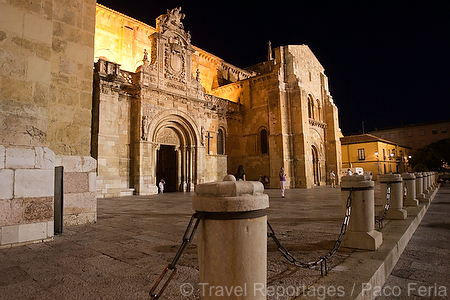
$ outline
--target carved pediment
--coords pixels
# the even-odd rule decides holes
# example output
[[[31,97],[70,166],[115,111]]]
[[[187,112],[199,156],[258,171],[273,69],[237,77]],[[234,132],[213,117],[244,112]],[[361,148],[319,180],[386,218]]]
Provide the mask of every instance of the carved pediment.
[[[197,77],[193,74],[192,65],[192,56],[195,51],[194,47],[190,44],[190,34],[184,30],[184,27],[181,21],[185,16],[181,12],[181,7],[166,11],[168,13],[160,16],[156,19],[156,32],[149,36],[151,43],[150,53],[144,50],[143,65],[139,67],[140,74],[137,78],[139,86],[151,88],[157,87],[167,89],[174,93],[181,94],[203,99],[203,95],[204,89],[201,84],[199,71],[197,71]]]
[[[163,128],[158,134],[156,140],[157,143],[168,145],[180,145],[180,141],[178,136],[175,132],[175,131],[169,128]]]

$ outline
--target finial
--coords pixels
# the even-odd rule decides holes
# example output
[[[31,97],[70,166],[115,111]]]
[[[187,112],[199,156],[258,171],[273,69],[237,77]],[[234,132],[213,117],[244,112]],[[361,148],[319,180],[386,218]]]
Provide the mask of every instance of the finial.
[[[272,54],[272,50],[271,41],[269,41],[268,44],[268,51],[267,60],[269,61],[273,59]]]

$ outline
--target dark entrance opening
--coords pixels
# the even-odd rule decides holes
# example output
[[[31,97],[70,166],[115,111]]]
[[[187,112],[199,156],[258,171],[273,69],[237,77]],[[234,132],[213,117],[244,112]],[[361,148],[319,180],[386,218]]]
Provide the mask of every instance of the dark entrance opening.
[[[161,178],[166,182],[164,192],[177,192],[177,157],[175,149],[175,146],[164,145],[160,145],[160,149],[157,155],[157,171],[156,175],[158,184]]]
[[[313,167],[314,185],[319,186],[320,186],[320,168],[318,155],[317,151],[315,147],[312,147],[312,151]]]

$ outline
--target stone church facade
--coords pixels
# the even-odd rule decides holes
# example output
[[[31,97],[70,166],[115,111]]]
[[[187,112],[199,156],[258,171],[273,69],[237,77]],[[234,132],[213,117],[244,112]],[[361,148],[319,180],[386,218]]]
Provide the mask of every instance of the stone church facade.
[[[272,50],[269,44],[267,60],[249,68],[241,69],[191,44],[190,33],[185,30],[182,21],[184,17],[179,8],[171,9],[156,19],[155,28],[97,4],[95,40],[95,57],[93,105],[92,155],[98,162],[97,193],[99,197],[107,197],[134,194],[145,195],[158,193],[157,183],[164,178],[167,191],[193,191],[199,183],[221,180],[226,174],[234,174],[239,165],[243,165],[248,180],[258,180],[261,174],[270,178],[268,187],[277,188],[279,167],[285,167],[288,188],[306,188],[325,184],[330,170],[340,174],[341,158],[337,109],[330,94],[324,69],[307,45],[280,47]]]
[[[28,2],[6,0],[0,4],[0,248],[52,239],[60,221],[65,225],[95,222],[97,218],[97,197],[118,196],[126,194],[151,194],[157,192],[156,183],[161,178],[166,179],[168,191],[192,191],[198,183],[220,180],[228,173],[235,173],[238,165],[244,165],[248,180],[257,180],[261,174],[270,177],[269,187],[278,188],[278,171],[282,165],[286,168],[289,188],[308,187],[325,183],[327,171],[334,169],[338,175],[341,162],[337,109],[330,95],[324,69],[307,46],[285,46],[269,51],[267,61],[247,69],[239,68],[210,53],[191,45],[189,33],[184,30],[182,22],[184,16],[179,9],[171,10],[157,19],[155,28],[88,0],[70,2],[59,0]],[[56,202],[61,199],[61,209],[57,209]]]

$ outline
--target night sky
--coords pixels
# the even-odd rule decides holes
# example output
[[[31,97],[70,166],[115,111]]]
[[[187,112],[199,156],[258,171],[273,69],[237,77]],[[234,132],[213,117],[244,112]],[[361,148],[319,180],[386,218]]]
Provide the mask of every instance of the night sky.
[[[331,94],[339,110],[340,126],[344,135],[361,132],[366,131],[401,125],[450,120],[450,101],[447,90],[450,80],[449,46],[450,36],[450,4],[445,1],[426,0],[422,1],[370,0],[346,1],[337,0],[281,1],[206,1],[98,0],[99,3],[155,27],[155,19],[169,9],[181,6],[186,18],[182,20],[185,30],[190,31],[192,44],[221,58],[238,67],[244,68],[266,60],[267,42],[271,40],[273,49],[283,45],[308,45],[321,63],[329,80]]]

